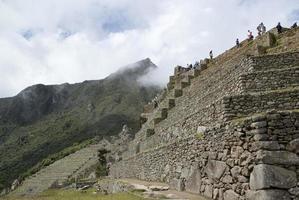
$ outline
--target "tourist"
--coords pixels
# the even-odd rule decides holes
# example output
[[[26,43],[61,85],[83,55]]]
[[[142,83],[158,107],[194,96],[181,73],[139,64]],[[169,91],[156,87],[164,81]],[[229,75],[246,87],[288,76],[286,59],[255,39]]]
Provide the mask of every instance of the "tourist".
[[[297,28],[297,22],[295,22],[291,27],[292,29]]]
[[[212,49],[209,53],[210,58],[212,61],[213,57],[213,54]]]
[[[261,28],[261,24],[263,23],[260,24],[257,26],[258,36],[260,36],[262,32]]]
[[[253,39],[254,37],[251,31],[249,29],[248,32],[248,41],[254,40]]]
[[[237,37],[236,42],[236,47],[239,48],[240,46],[239,39]]]
[[[193,68],[195,69],[199,68],[199,64],[201,64],[197,61],[196,61]]]
[[[282,27],[280,23],[280,21],[276,27],[278,34],[282,33]]]
[[[263,35],[264,34],[266,33],[266,28],[264,24],[263,25],[263,21],[260,25],[261,25],[261,29]]]

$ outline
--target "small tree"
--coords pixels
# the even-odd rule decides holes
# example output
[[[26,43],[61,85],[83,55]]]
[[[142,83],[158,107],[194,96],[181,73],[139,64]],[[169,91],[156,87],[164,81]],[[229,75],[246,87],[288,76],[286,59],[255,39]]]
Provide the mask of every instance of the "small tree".
[[[109,175],[108,174],[107,162],[106,157],[105,155],[110,152],[105,149],[100,149],[98,152],[98,160],[99,162],[96,169],[96,173],[97,177],[101,177]]]

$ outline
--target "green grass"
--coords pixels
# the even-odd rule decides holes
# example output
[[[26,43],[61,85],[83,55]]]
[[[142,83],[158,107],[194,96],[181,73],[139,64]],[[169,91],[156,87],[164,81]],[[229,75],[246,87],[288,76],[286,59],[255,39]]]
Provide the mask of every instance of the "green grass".
[[[4,200],[144,200],[144,198],[127,193],[120,193],[108,195],[103,195],[94,193],[94,190],[90,190],[82,192],[73,190],[49,190],[36,197],[10,197],[2,199]]]

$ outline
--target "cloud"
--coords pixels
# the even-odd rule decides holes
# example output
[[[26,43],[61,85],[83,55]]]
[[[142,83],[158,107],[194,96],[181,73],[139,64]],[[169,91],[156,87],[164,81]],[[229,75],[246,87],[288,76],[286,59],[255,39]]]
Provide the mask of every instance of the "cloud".
[[[299,9],[296,9],[292,11],[289,16],[289,20],[292,21],[293,20],[294,21],[298,21],[299,19]]]
[[[0,97],[14,95],[27,86],[38,83],[53,84],[68,82],[72,83],[90,79],[98,79],[103,78],[125,65],[149,57],[160,67],[149,79],[161,84],[165,84],[175,65],[186,65],[207,56],[209,50],[213,49],[215,54],[220,53],[232,46],[236,38],[245,39],[247,29],[256,30],[256,25],[263,21],[268,28],[275,26],[278,21],[289,26],[298,18],[299,1],[295,0],[263,0],[254,2],[247,0],[229,0],[225,1],[213,0],[165,0],[161,1],[155,0],[148,1],[142,0],[62,0],[1,0],[0,8]]]

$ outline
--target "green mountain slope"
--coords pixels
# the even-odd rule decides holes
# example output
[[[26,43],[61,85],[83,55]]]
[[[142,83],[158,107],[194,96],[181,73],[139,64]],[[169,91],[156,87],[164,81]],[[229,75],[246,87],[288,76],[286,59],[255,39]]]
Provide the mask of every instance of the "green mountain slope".
[[[94,138],[100,138],[117,134],[125,123],[136,132],[139,127],[139,116],[142,111],[143,105],[151,99],[161,90],[155,86],[142,86],[138,80],[143,76],[156,67],[149,59],[145,59],[119,71],[102,80],[86,81],[82,83],[72,84],[52,85],[48,86],[44,85],[34,85],[22,91],[15,97],[0,99],[0,189],[6,186],[23,173],[45,158],[75,144]]]

